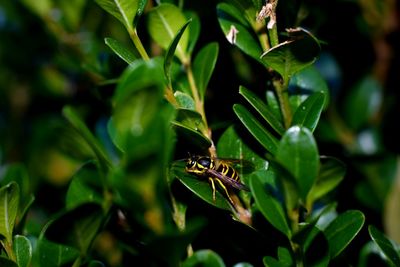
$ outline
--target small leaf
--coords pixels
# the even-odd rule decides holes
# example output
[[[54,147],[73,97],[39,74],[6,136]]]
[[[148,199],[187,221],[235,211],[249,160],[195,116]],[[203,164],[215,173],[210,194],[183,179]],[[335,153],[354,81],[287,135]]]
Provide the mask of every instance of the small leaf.
[[[200,251],[196,251],[193,255],[188,258],[182,263],[182,267],[194,267],[198,266],[217,267],[225,267],[225,265],[221,257],[217,254],[211,250],[198,250]]]
[[[107,37],[109,38],[105,38],[105,44],[118,56],[127,63],[130,64],[136,59],[136,56],[131,52],[121,43],[117,40]]]
[[[195,103],[192,97],[188,94],[180,91],[176,91],[174,94],[175,97],[178,104],[180,108],[190,110],[195,110]]]
[[[305,200],[317,177],[319,166],[319,155],[317,145],[311,133],[308,129],[303,127],[293,126],[287,130],[287,131],[283,136],[278,146],[276,158],[296,179],[300,189],[302,199]]]
[[[37,252],[34,253],[37,254],[38,262],[40,267],[68,266],[72,266],[74,260],[79,257],[79,252],[74,248],[52,242],[47,240],[41,235],[37,243]]]
[[[236,38],[235,39],[234,44],[240,48],[243,52],[250,56],[254,59],[262,63],[260,59],[260,55],[262,54],[262,50],[258,40],[253,30],[246,27],[245,24],[249,25],[245,21],[240,19],[239,22],[236,18],[244,17],[234,6],[226,3],[221,3],[217,5],[217,14],[219,23],[221,28],[230,43],[233,41],[228,39],[229,35],[232,30],[233,29],[237,30]]]
[[[214,69],[217,61],[219,48],[218,43],[213,42],[209,44],[202,48],[196,56],[193,65],[193,73],[197,88],[201,99],[204,99],[205,92]]]
[[[137,0],[95,0],[97,4],[99,4],[103,9],[116,18],[124,25],[126,29],[130,30],[133,29],[133,22],[139,7],[139,1]]]
[[[179,42],[186,29],[191,22],[191,20],[188,20],[178,31],[172,41],[168,48],[164,58],[164,73],[171,88],[172,81],[171,83],[171,69],[173,58],[177,48]]]
[[[14,240],[13,247],[16,259],[16,263],[17,262],[19,267],[29,267],[30,265],[31,260],[32,256],[32,246],[29,240],[29,239],[24,236],[18,235],[14,235]]]
[[[292,75],[310,65],[315,61],[320,51],[320,46],[318,40],[312,35],[304,29],[299,28],[297,29],[292,29],[288,32],[289,36],[289,40],[282,43],[270,49],[261,55],[262,60],[270,67],[279,73],[283,78],[283,79],[288,81]]]
[[[12,182],[0,188],[0,239],[4,238],[8,244],[12,244],[13,229],[14,229],[16,219],[18,212],[19,202],[20,196],[19,187],[16,182]]]
[[[90,246],[101,226],[105,216],[102,209],[98,204],[92,203],[87,203],[74,208],[65,212],[49,223],[45,228],[44,233],[47,240],[77,248],[82,255],[86,255]]]
[[[157,44],[163,48],[163,49],[167,50],[174,38],[182,27],[187,21],[181,10],[177,7],[171,4],[164,3],[150,10],[148,14],[148,31]],[[187,58],[186,54],[188,43],[188,39],[189,35],[188,32],[184,32],[176,48],[176,55],[182,62],[186,62]]]
[[[260,124],[260,123],[246,108],[239,104],[234,104],[233,108],[237,116],[243,124],[260,144],[272,154],[276,154],[278,144],[278,140]]]
[[[329,249],[331,258],[334,258],[340,254],[348,245],[355,237],[361,229],[365,221],[365,217],[363,213],[359,211],[355,210],[349,210],[341,214],[330,223],[327,228],[323,231],[328,241],[329,245]]]
[[[184,138],[188,140],[194,145],[200,148],[205,149],[206,149],[211,146],[211,142],[208,138],[198,131],[189,127],[188,127],[181,123],[176,121],[171,121],[172,125],[176,131],[178,135],[180,135]]]
[[[396,249],[395,245],[381,232],[375,227],[373,225],[369,225],[368,230],[370,235],[372,239],[378,246],[382,252],[386,257],[386,260],[393,266],[400,266],[400,254]]]
[[[176,120],[180,123],[196,131],[203,132],[204,129],[205,131],[205,127],[203,123],[202,116],[197,112],[193,110],[185,109],[178,109],[177,111]]]
[[[240,85],[239,93],[255,108],[258,112],[269,124],[275,131],[281,135],[283,135],[285,131],[285,129],[282,124],[282,123],[275,115],[266,104],[265,104],[253,93],[244,87]]]
[[[291,231],[288,224],[282,205],[276,200],[268,190],[265,184],[262,183],[260,178],[257,174],[253,174],[250,180],[250,189],[253,194],[255,201],[261,212],[264,216],[274,227],[285,235],[289,238],[291,237]]]
[[[317,126],[324,104],[325,95],[320,92],[316,92],[311,95],[298,107],[293,116],[292,121],[292,125],[295,125],[307,127],[312,133]]]
[[[313,202],[326,194],[332,190],[343,180],[345,173],[346,169],[344,164],[340,161],[334,158],[330,157],[321,158],[321,166],[316,182],[313,186],[309,193],[309,197]]]

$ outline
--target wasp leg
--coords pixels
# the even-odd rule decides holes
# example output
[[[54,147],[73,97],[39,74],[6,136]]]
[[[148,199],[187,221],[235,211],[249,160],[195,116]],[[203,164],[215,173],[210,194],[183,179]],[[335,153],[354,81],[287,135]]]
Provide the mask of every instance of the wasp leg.
[[[212,193],[214,204],[216,200],[216,190],[214,180],[212,177],[209,177],[208,179],[211,185],[212,189]]]
[[[215,179],[223,190],[224,190],[226,196],[228,200],[231,204],[234,208],[235,206],[235,205],[229,194],[227,187],[225,186],[221,180],[217,179]]]

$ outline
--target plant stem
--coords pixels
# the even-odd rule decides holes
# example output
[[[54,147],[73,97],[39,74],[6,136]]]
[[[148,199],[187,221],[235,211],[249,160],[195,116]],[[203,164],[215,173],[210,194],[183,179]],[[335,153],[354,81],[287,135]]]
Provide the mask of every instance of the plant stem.
[[[6,252],[6,253],[10,260],[14,261],[15,263],[16,259],[16,256],[15,256],[12,243],[10,243],[6,241],[5,242],[1,242],[1,243],[3,247]]]
[[[274,79],[273,81],[274,87],[276,91],[280,105],[280,107],[283,118],[285,128],[287,129],[290,127],[292,118],[292,113],[291,108],[289,103],[288,88],[289,77],[283,77],[283,80],[279,79]]]
[[[146,61],[150,59],[137,33],[136,29],[132,28],[129,28],[128,31],[129,35],[135,46],[141,57]]]

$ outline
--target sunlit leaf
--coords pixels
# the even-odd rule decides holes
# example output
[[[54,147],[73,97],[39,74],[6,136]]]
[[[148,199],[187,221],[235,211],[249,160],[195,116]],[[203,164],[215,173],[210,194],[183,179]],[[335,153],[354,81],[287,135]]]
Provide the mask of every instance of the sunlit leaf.
[[[16,182],[12,182],[0,188],[0,237],[5,238],[5,240],[8,244],[12,244],[12,240],[15,223],[17,217],[19,204],[20,194],[19,186]]]
[[[185,109],[192,110],[194,111],[196,107],[195,108],[195,103],[193,98],[188,94],[180,91],[176,91],[174,94],[176,100],[180,108]]]
[[[136,59],[136,56],[131,52],[121,43],[119,41],[109,37],[108,36],[105,40],[106,45],[109,46],[112,51],[123,60],[127,63],[130,64]]]
[[[106,11],[116,18],[124,25],[126,29],[133,29],[133,22],[139,7],[139,1],[137,0],[95,0],[97,4],[98,4]]]
[[[161,4],[149,11],[148,16],[148,30],[151,36],[157,43],[160,46],[164,49],[167,50],[174,38],[182,27],[187,21],[187,20],[181,10],[177,7],[171,4],[163,3],[165,4]],[[176,48],[176,55],[182,62],[186,62],[189,32],[184,32]]]
[[[324,105],[325,95],[319,92],[315,92],[315,93],[311,95],[303,102],[300,105],[296,110],[293,116],[292,121],[292,125],[295,125],[307,127],[312,133],[317,126]]]
[[[32,257],[32,246],[28,238],[24,236],[18,235],[14,235],[14,240],[13,247],[16,259],[17,262],[19,267],[29,267]]]

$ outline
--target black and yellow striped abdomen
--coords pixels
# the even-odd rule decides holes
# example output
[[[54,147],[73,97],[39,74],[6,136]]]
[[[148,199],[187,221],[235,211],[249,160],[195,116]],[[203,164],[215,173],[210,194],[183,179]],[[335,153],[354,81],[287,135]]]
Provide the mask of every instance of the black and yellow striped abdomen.
[[[239,182],[240,180],[239,174],[238,173],[234,168],[227,164],[223,162],[218,163],[220,164],[214,164],[215,167],[217,172],[219,172],[226,176],[231,178]]]

